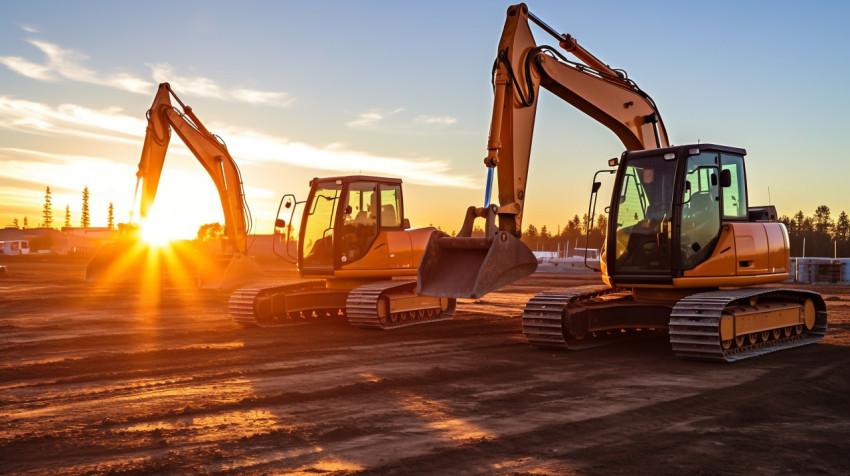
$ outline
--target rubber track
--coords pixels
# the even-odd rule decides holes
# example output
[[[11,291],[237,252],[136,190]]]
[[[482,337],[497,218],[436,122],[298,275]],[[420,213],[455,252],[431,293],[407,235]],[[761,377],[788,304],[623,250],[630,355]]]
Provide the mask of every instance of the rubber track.
[[[400,320],[393,322],[388,319],[382,323],[378,315],[378,303],[381,295],[389,291],[409,291],[414,295],[416,290],[416,280],[395,281],[389,280],[367,284],[354,289],[349,293],[346,303],[346,313],[350,324],[359,327],[365,328],[388,329],[452,319],[455,311],[456,299],[450,299],[448,308],[431,319],[427,317],[404,321]]]
[[[558,348],[568,348],[569,344],[564,337],[563,322],[563,316],[565,308],[572,303],[619,291],[618,289],[602,285],[590,285],[571,288],[564,291],[547,291],[539,293],[527,302],[522,317],[522,326],[524,335],[529,343],[536,346]]]
[[[243,326],[250,327],[277,327],[289,324],[285,322],[272,325],[260,323],[255,314],[255,303],[257,299],[272,294],[283,293],[321,285],[324,286],[324,281],[320,280],[313,280],[309,281],[299,280],[293,280],[275,283],[258,283],[243,287],[233,292],[229,300],[228,311],[235,322]]]
[[[670,342],[676,356],[692,359],[731,362],[761,355],[772,352],[819,342],[827,331],[827,312],[822,298],[819,294],[809,291],[785,289],[738,289],[713,291],[695,294],[683,299],[676,304],[671,315],[669,331]],[[815,302],[816,314],[815,323],[812,329],[801,334],[725,350],[721,347],[719,327],[722,312],[729,305],[748,304],[749,298],[756,297],[776,300],[802,302],[806,299],[811,299]]]

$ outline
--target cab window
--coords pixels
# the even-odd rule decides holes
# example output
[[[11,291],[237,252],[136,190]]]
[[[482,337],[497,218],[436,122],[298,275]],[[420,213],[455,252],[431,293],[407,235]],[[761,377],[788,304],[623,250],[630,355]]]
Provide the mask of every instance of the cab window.
[[[301,246],[303,246],[303,259],[302,266],[323,267],[333,267],[333,248],[335,212],[341,191],[341,185],[334,183],[319,184],[311,203],[310,202],[306,211],[306,225],[303,231],[304,235]]]
[[[368,251],[378,234],[381,202],[377,182],[352,182],[349,187],[343,224],[343,232],[340,238],[340,259],[343,264],[351,263],[363,257]]]
[[[719,235],[720,225],[719,180],[719,155],[715,152],[705,152],[688,157],[683,196],[681,223],[681,263],[683,269],[690,269],[702,262],[709,256]]]
[[[660,156],[649,156],[638,158],[631,158],[625,167],[613,217],[616,228],[615,244],[616,260],[616,272],[623,274],[668,273],[670,268],[670,241],[667,236],[671,219],[673,185],[675,180],[676,162],[667,160]]]
[[[743,158],[739,156],[721,154],[722,170],[728,170],[731,177],[731,186],[722,188],[723,217],[726,219],[747,219],[748,215],[747,201],[746,182],[744,170]]]
[[[397,227],[402,226],[401,219],[401,187],[397,184],[380,184],[381,206],[381,210],[380,215],[382,228]]]

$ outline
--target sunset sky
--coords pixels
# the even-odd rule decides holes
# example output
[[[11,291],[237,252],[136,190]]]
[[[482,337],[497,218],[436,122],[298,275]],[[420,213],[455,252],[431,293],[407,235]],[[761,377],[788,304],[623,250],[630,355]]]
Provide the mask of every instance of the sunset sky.
[[[270,233],[280,197],[286,192],[305,198],[310,177],[361,173],[402,177],[404,181],[406,214],[414,226],[440,225],[445,231],[459,230],[466,206],[482,204],[486,170],[483,164],[492,103],[490,73],[509,2],[455,1],[176,2],[44,1],[0,2],[0,227],[27,217],[31,228],[40,224],[46,186],[51,188],[55,225],[61,225],[69,205],[72,225],[79,226],[83,187],[90,188],[92,226],[106,226],[108,203],[114,202],[116,222],[128,220],[146,120],[158,83],[167,81],[211,131],[222,137],[241,170],[257,233]],[[708,142],[747,148],[750,205],[774,204],[781,214],[812,213],[818,205],[827,204],[835,215],[850,208],[847,180],[850,168],[842,140],[848,136],[850,57],[850,3],[842,1],[790,1],[622,2],[541,1],[529,3],[530,10],[560,32],[569,33],[604,62],[623,70],[657,101],[673,144]],[[586,210],[592,174],[624,148],[612,132],[544,91],[538,111],[524,223],[555,229]],[[223,220],[213,182],[174,134],[154,211],[182,237],[192,237],[201,224]],[[534,27],[537,43],[554,43]]]

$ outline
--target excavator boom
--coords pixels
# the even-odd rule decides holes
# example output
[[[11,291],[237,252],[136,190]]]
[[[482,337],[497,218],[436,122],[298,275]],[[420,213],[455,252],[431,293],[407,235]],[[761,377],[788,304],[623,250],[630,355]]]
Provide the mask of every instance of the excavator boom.
[[[224,216],[224,231],[228,248],[224,261],[207,257],[189,260],[197,264],[198,280],[203,287],[229,287],[257,274],[256,265],[247,255],[250,214],[245,203],[242,181],[238,167],[222,141],[208,130],[197,117],[174,93],[168,83],[161,83],[151,106],[147,113],[148,124],[137,174],[136,193],[141,182],[141,195],[139,203],[139,214],[142,221],[147,218],[155,199],[170,138],[171,129],[175,131],[208,173],[216,188]],[[104,280],[115,281],[140,275],[139,268],[143,267],[148,255],[156,252],[140,242],[137,233],[131,236],[128,232],[118,243],[105,246],[98,251],[87,266],[87,281]],[[171,97],[180,105],[182,112],[172,105]],[[136,226],[129,224],[125,229],[134,230]]]
[[[496,169],[499,204],[482,208],[470,207],[460,233],[455,237],[432,235],[419,270],[420,294],[476,298],[535,271],[537,260],[520,240],[532,139],[539,90],[541,86],[602,124],[615,133],[628,150],[652,149],[669,145],[666,130],[654,101],[620,70],[612,69],[582,47],[569,34],[560,34],[529,12],[524,3],[509,7],[493,73],[494,99],[485,166]],[[552,46],[537,46],[531,31],[529,19],[554,37],[563,51],[572,54],[578,61],[572,61]],[[474,218],[486,218],[485,238],[471,238]]]
[[[245,205],[241,178],[239,170],[224,144],[214,135],[210,133],[188,106],[184,105],[174,93],[168,83],[162,83],[148,112],[148,124],[137,177],[142,183],[142,193],[139,206],[140,215],[144,220],[152,206],[156,195],[170,137],[170,129],[174,130],[202,165],[214,182],[221,203],[225,224],[225,233],[228,237],[235,252],[245,254],[247,250],[248,216]],[[171,99],[172,95],[183,109],[182,113],[172,106]]]

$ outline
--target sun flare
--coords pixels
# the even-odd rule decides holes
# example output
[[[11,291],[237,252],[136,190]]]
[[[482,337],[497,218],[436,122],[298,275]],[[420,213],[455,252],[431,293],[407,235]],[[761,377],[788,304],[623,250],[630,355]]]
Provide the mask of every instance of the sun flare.
[[[154,246],[166,246],[172,241],[180,239],[179,232],[167,223],[159,220],[148,219],[141,223],[141,239]]]

